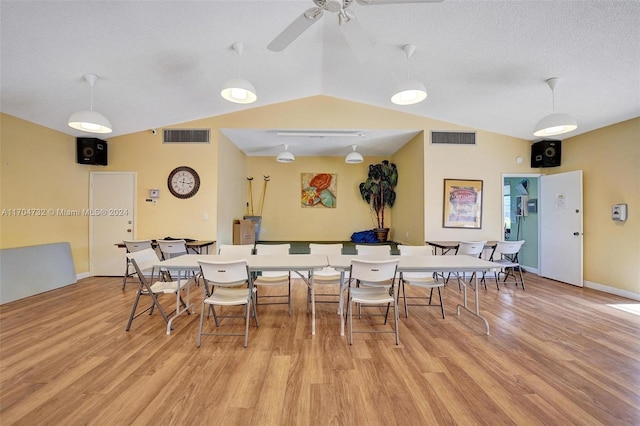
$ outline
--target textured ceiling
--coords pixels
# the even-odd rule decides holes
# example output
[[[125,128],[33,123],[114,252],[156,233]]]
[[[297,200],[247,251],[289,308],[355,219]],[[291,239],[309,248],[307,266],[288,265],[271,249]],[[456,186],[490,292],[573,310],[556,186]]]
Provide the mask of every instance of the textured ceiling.
[[[82,135],[65,124],[71,113],[89,107],[90,89],[82,77],[86,72],[100,75],[94,90],[94,109],[111,119],[116,136],[313,95],[325,95],[397,110],[534,141],[533,127],[540,118],[552,112],[552,93],[544,81],[550,77],[561,77],[555,92],[555,111],[572,114],[580,126],[568,137],[640,116],[640,1],[457,1],[367,6],[354,2],[350,7],[374,45],[372,54],[360,63],[339,29],[337,15],[328,12],[281,53],[268,50],[267,45],[290,23],[313,5],[310,0],[276,1],[1,1],[1,111],[74,136]],[[218,93],[226,80],[239,74],[255,85],[259,100],[248,107],[224,101]],[[394,86],[408,75],[424,82],[430,96],[418,105],[399,107],[389,101]],[[256,154],[255,136],[237,139],[230,128],[227,135],[252,156]],[[239,58],[229,47],[236,41],[244,42],[244,53]],[[401,47],[410,42],[418,47],[409,61]],[[275,144],[262,133],[264,145]],[[314,153],[311,143],[302,155]],[[414,129],[399,132],[405,139]]]

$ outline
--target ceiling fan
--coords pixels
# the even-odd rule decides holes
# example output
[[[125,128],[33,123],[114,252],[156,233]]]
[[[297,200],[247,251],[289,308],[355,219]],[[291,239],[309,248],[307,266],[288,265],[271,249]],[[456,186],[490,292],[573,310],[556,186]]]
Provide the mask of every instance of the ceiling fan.
[[[338,14],[338,19],[339,25],[349,45],[361,62],[368,57],[368,54],[372,48],[372,44],[358,20],[354,12],[348,9],[356,1],[361,5],[375,5],[392,4],[415,3],[425,3],[440,2],[444,0],[312,0],[316,6],[307,10],[297,18],[286,28],[267,46],[269,50],[276,51],[282,51],[312,25],[320,19],[326,11]]]

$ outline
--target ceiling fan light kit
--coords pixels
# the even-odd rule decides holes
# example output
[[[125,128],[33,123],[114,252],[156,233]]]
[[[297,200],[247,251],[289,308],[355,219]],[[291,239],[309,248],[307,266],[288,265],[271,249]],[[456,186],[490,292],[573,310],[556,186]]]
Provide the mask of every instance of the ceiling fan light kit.
[[[295,157],[292,153],[288,151],[288,146],[290,145],[284,145],[284,151],[281,152],[277,154],[276,159],[278,162],[285,163],[289,163],[295,161]]]
[[[558,81],[557,76],[546,80],[547,85],[549,86],[552,92],[553,113],[542,118],[536,125],[534,129],[534,136],[541,137],[552,136],[567,133],[577,129],[577,120],[568,114],[555,112],[555,87]]]
[[[221,96],[226,100],[234,103],[243,104],[249,104],[255,102],[257,98],[255,87],[247,80],[239,77],[228,80],[225,84],[224,87],[221,91]],[[244,44],[240,42],[236,42],[231,47],[239,57],[242,55]]]
[[[363,161],[363,156],[359,153],[356,150],[357,146],[356,145],[352,145],[352,149],[353,151],[348,154],[345,158],[345,163],[350,164],[355,164],[362,163]]]
[[[85,110],[76,112],[71,115],[68,121],[68,125],[73,128],[79,130],[92,133],[106,134],[112,132],[112,126],[109,120],[103,115],[93,110],[93,88],[98,78],[98,76],[94,74],[85,74],[84,78],[91,87],[91,95],[90,110]]]

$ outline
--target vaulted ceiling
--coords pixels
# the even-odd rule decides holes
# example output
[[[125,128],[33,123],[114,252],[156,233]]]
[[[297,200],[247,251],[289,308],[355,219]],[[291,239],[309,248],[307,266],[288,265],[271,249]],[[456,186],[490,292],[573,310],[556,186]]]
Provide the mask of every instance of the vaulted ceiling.
[[[555,93],[555,111],[569,113],[577,119],[579,127],[567,137],[640,116],[640,1],[446,1],[372,5],[353,1],[348,8],[356,17],[372,47],[370,51],[351,48],[336,13],[327,12],[280,53],[267,49],[268,44],[302,13],[316,5],[310,0],[278,1],[1,1],[1,108],[2,112],[75,136],[84,135],[66,126],[70,114],[89,107],[91,91],[82,75],[92,72],[100,76],[94,88],[93,107],[111,120],[115,131],[106,138],[315,95],[325,95],[401,111],[534,141],[533,128],[537,121],[554,110],[551,91],[544,81],[550,77],[560,77]],[[258,93],[257,103],[239,106],[221,99],[220,91],[227,79],[238,75],[252,82]],[[424,82],[429,95],[423,103],[399,107],[389,101],[395,86],[409,75]],[[409,60],[402,48],[407,43],[417,46]],[[240,57],[230,47],[235,41],[245,44]],[[396,129],[404,137],[416,129]]]

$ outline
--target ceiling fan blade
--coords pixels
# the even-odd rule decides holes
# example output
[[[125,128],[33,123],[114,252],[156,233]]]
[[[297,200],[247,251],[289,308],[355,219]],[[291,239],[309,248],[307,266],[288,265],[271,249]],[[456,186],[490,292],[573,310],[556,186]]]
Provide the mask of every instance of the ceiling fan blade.
[[[349,14],[349,21],[344,23],[339,26],[349,46],[350,47],[359,63],[363,63],[373,56],[373,52],[374,48],[373,43],[355,15],[351,11]]]
[[[267,47],[270,51],[282,51],[288,46],[314,23],[317,22],[322,15],[322,9],[316,8],[310,8],[296,19],[275,38]]]
[[[357,0],[357,4],[358,3],[362,5],[370,5],[391,4],[395,4],[416,3],[428,3],[441,2],[445,0]]]

